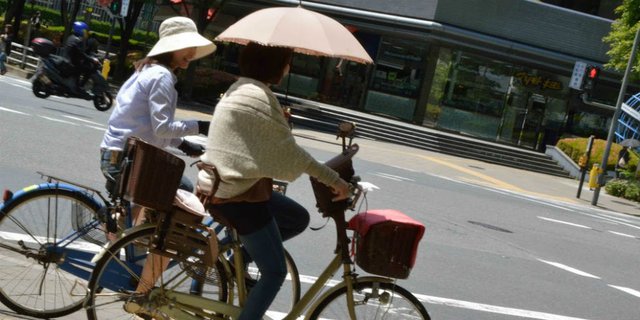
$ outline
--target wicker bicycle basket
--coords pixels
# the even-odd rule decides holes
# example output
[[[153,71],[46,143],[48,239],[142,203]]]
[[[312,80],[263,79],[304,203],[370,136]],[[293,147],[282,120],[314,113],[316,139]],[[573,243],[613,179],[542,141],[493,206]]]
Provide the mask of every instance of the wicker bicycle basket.
[[[136,137],[130,137],[127,142],[120,188],[125,199],[139,205],[161,211],[168,211],[172,209],[173,201],[185,168],[185,162],[181,159],[171,153],[150,144]]]

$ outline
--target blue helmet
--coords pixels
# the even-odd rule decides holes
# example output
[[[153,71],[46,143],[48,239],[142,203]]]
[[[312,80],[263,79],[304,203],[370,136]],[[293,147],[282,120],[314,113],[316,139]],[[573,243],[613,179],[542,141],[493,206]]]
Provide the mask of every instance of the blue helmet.
[[[86,30],[88,33],[89,29],[88,25],[84,22],[80,21],[77,21],[73,23],[72,31],[74,35],[81,37],[83,37]]]

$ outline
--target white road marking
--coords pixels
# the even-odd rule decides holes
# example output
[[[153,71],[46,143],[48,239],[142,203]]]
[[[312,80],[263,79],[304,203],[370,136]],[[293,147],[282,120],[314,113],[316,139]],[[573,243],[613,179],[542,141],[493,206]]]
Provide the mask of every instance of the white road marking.
[[[586,226],[569,222],[554,219],[538,216],[540,219],[552,222],[559,223],[576,227],[588,229],[593,229],[590,227]]]
[[[637,238],[635,236],[623,233],[613,231],[609,230],[608,232],[613,234],[625,237],[633,238]]]
[[[68,121],[60,119],[58,119],[46,116],[38,116],[40,117],[49,120],[53,121],[58,122],[64,123],[76,126],[78,126],[78,124],[73,122]]]
[[[64,117],[75,120],[82,122],[83,122],[99,126],[104,126],[104,123],[100,123],[91,121],[77,117],[72,116],[64,115]]]
[[[400,181],[404,180],[405,181],[415,181],[415,180],[408,178],[400,176],[394,175],[389,174],[381,172],[377,172],[373,174],[375,174],[379,176],[388,178],[393,179],[397,179]]]
[[[450,307],[455,307],[480,311],[507,315],[533,319],[554,320],[587,320],[582,318],[571,317],[547,313],[528,310],[504,307],[491,305],[459,300],[431,296],[419,294],[414,294],[419,300],[427,303],[444,305]]]
[[[384,178],[396,181],[403,181],[403,180],[398,178],[392,177],[377,173],[373,173],[373,175],[374,175]]]
[[[618,286],[611,285],[609,284],[608,286],[619,290],[632,295],[640,298],[640,291],[635,290],[630,288]]]
[[[4,111],[20,114],[25,115],[29,115],[30,117],[30,114],[15,110],[7,108],[1,107],[0,106],[0,111]]]
[[[27,243],[44,243],[49,242],[53,239],[47,237],[37,236],[32,237],[28,235],[22,233],[4,232],[0,232],[0,238],[5,240],[12,241],[17,241],[21,240]],[[102,248],[95,244],[84,241],[77,240],[68,244],[67,247],[70,248],[84,251],[94,253],[98,253]],[[56,239],[57,242],[61,241],[60,239]]]
[[[542,262],[570,272],[581,276],[586,277],[597,279],[602,279],[599,277],[580,270],[570,267],[566,265],[555,262],[545,260],[541,259],[537,259],[537,260]]]
[[[86,127],[100,131],[106,131],[106,128],[104,127],[93,126],[89,125],[85,125]]]

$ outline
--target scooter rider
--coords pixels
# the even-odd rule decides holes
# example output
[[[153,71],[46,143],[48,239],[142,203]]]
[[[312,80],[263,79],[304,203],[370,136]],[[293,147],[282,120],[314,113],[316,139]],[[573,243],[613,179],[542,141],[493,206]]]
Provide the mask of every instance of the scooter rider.
[[[75,77],[75,88],[73,88],[75,93],[86,93],[81,88],[84,83],[91,75],[95,71],[95,67],[92,61],[92,57],[88,56],[86,53],[87,40],[89,35],[89,27],[85,22],[79,21],[73,22],[72,33],[67,39],[65,43],[65,55],[74,68],[73,76]],[[82,81],[80,81],[80,76],[82,76]]]

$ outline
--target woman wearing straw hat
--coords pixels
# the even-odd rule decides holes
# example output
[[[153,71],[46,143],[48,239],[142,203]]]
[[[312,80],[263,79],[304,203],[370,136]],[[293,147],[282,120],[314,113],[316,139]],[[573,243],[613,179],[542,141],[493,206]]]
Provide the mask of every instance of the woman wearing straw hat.
[[[199,156],[204,152],[202,147],[183,138],[188,135],[207,134],[209,122],[192,120],[186,121],[174,120],[178,96],[175,86],[177,81],[175,73],[177,69],[186,69],[191,61],[199,59],[214,52],[216,47],[213,43],[199,34],[195,24],[191,19],[184,17],[172,17],[161,24],[159,32],[160,38],[145,58],[137,63],[136,71],[121,87],[116,97],[117,105],[108,122],[108,127],[101,144],[101,168],[107,180],[107,190],[111,191],[119,173],[119,165],[121,153],[129,136],[135,136],[159,148],[176,147],[189,156]],[[183,176],[181,188],[189,191],[193,190],[193,184]]]
[[[191,19],[184,17],[174,17],[164,21],[159,28],[160,39],[144,59],[136,63],[136,71],[121,87],[116,97],[117,105],[108,121],[108,127],[101,144],[101,169],[107,180],[107,190],[111,193],[120,174],[120,162],[122,158],[122,151],[129,136],[135,136],[159,148],[176,147],[189,156],[199,156],[204,152],[203,147],[182,138],[188,135],[207,134],[210,122],[193,120],[185,121],[174,120],[178,95],[175,86],[177,79],[175,72],[179,69],[186,69],[191,61],[199,59],[214,52],[216,47],[213,43],[199,34],[195,24]],[[146,262],[136,291],[145,292],[151,289],[155,279],[166,266],[169,260],[153,255]],[[134,224],[138,224],[143,217],[140,207],[134,207],[132,213]],[[193,185],[184,175],[179,188],[193,192]],[[110,239],[114,236],[109,234]]]
[[[249,293],[248,298],[238,320],[260,320],[278,293],[287,273],[282,242],[304,231],[309,223],[309,215],[306,209],[293,200],[272,190],[272,178],[291,181],[305,173],[331,187],[336,194],[335,200],[346,199],[349,193],[349,185],[332,169],[320,163],[296,143],[277,99],[269,87],[278,84],[288,72],[293,50],[281,47],[264,46],[251,42],[242,50],[239,63],[241,76],[227,91],[217,105],[208,136],[206,151],[201,158],[204,162],[215,166],[220,178],[217,190],[212,190],[211,204],[208,209],[222,216],[237,230],[241,240],[250,257],[258,266],[261,276]],[[198,187],[213,186],[215,178],[202,169],[198,176]]]

